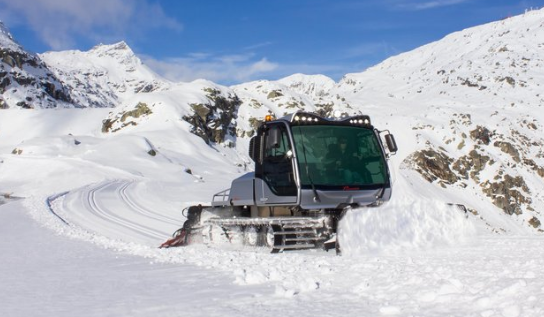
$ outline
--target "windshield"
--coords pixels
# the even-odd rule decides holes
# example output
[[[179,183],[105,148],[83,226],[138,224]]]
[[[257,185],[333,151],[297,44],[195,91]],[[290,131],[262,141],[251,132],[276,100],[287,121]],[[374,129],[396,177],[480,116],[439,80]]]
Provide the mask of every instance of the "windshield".
[[[309,126],[297,126],[292,128],[301,180],[301,188],[309,188],[312,184],[319,188],[341,187],[351,189],[358,189],[359,187],[382,186],[388,182],[386,166],[380,145],[373,130],[355,126],[313,125]]]

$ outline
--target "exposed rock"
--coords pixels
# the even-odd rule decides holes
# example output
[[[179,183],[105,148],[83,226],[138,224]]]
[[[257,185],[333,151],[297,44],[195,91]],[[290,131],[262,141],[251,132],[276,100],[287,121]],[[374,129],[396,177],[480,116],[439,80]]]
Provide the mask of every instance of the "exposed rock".
[[[506,81],[507,83],[513,87],[515,87],[516,81],[515,79],[509,76],[505,76],[507,77],[498,77],[495,79],[499,82],[503,82]]]
[[[279,107],[284,107],[287,109],[291,109],[295,108],[300,109],[304,109],[305,104],[302,102],[298,102],[294,100],[290,101],[285,104],[278,104]],[[295,110],[290,110],[290,112],[293,111]]]
[[[191,104],[190,106],[194,111],[197,116],[200,117],[201,120],[205,121],[207,117],[211,110],[205,105],[201,104]]]
[[[263,106],[260,102],[255,99],[251,99],[250,104],[251,107],[255,109],[258,109],[262,107]]]
[[[511,143],[502,141],[495,141],[493,145],[496,147],[500,148],[502,152],[509,154],[514,160],[517,164],[521,161],[519,152],[518,151]]]
[[[283,94],[281,90],[272,90],[269,94],[268,92],[267,98],[270,99],[277,98],[283,96]]]
[[[263,120],[252,117],[250,117],[248,121],[251,127],[251,130],[247,131],[242,131],[241,135],[239,134],[237,135],[242,136],[252,137],[263,122]]]
[[[531,199],[524,196],[522,192],[529,193],[529,189],[524,180],[521,176],[513,177],[507,174],[506,174],[502,180],[497,182],[493,182],[487,181],[481,184],[482,189],[485,194],[490,197],[495,205],[500,208],[506,213],[510,215],[515,214],[522,214],[521,205],[530,203]]]
[[[229,95],[225,97],[221,95],[221,91],[211,88],[205,88],[204,91],[208,92],[207,96],[210,101],[210,104],[191,104],[194,114],[189,116],[184,116],[183,119],[192,125],[191,132],[202,138],[207,144],[214,143],[221,143],[225,141],[227,136],[236,137],[236,119],[238,108],[241,103],[237,95]]]
[[[533,216],[528,222],[529,224],[535,228],[540,228],[541,224],[540,220],[537,218]]]
[[[470,114],[454,114],[455,117],[459,117],[459,119],[463,125],[468,126],[472,124],[472,119]]]
[[[104,133],[112,132],[116,132],[122,129],[127,126],[132,125],[137,125],[137,121],[130,119],[131,118],[135,119],[152,114],[151,110],[147,104],[142,102],[139,102],[134,109],[129,111],[118,113],[115,118],[110,118],[103,120],[102,131]]]
[[[464,140],[460,140],[462,141],[458,144],[457,149],[460,150],[465,147],[465,140],[463,139]]]
[[[534,160],[528,159],[524,159],[524,164],[525,164],[531,167],[540,177],[544,178],[544,168],[536,164]]]
[[[454,160],[446,155],[444,152],[439,152],[433,149],[424,149],[426,150],[417,151],[406,159],[413,163],[414,168],[428,181],[433,182],[438,181],[444,188],[446,184],[454,184],[459,178],[450,168]]]
[[[316,104],[316,113],[321,116],[324,117],[332,117],[333,115],[333,111],[334,103],[330,102],[332,103],[322,104]]]
[[[461,157],[454,162],[452,167],[456,171],[465,179],[470,178],[479,183],[479,173],[485,168],[486,164],[490,162],[493,163],[489,156],[484,155],[480,153],[474,148],[468,155]]]
[[[124,113],[121,117],[121,122],[125,122],[127,118],[131,117],[134,118],[138,118],[142,116],[150,115],[152,112],[149,108],[145,103],[140,102],[136,105],[135,109]]]
[[[470,131],[470,135],[473,140],[483,144],[488,145],[490,142],[493,135],[493,133],[486,128],[481,126],[479,126],[474,130]]]

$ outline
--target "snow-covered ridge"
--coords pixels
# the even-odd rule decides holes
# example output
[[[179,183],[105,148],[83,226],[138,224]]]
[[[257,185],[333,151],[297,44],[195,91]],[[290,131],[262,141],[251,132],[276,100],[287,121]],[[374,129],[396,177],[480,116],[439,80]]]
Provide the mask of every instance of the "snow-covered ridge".
[[[24,50],[13,38],[4,24],[0,21],[0,109],[7,108],[42,108],[73,107],[69,93],[62,83],[48,68],[38,56]]]
[[[51,52],[40,54],[40,56],[59,77],[70,87],[74,102],[83,107],[115,107],[119,105],[125,100],[139,93],[147,93],[168,88],[170,83],[144,65],[124,41],[110,45],[99,45],[86,52],[77,51]]]
[[[361,94],[372,91],[397,99],[420,101],[423,95],[431,95],[450,101],[450,103],[479,104],[485,99],[488,104],[493,102],[540,103],[544,100],[537,90],[542,80],[543,74],[541,70],[544,60],[542,52],[544,31],[544,9],[518,16],[452,33],[440,40],[388,59],[362,73],[346,75],[339,84],[339,88]]]

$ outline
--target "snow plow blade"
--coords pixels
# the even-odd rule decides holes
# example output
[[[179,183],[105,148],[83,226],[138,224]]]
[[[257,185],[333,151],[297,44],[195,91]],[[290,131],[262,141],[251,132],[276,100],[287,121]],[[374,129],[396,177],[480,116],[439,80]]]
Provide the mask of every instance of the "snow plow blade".
[[[161,244],[159,248],[163,248],[176,247],[183,246],[187,244],[187,233],[185,229],[181,228],[182,229],[179,229],[174,233],[172,238],[168,240]]]
[[[161,244],[159,248],[164,248],[184,246],[190,244],[190,234],[194,227],[196,227],[200,221],[200,216],[203,209],[202,204],[197,206],[193,206],[183,209],[182,213],[187,219],[183,225],[183,227],[174,232],[171,239],[168,240]]]

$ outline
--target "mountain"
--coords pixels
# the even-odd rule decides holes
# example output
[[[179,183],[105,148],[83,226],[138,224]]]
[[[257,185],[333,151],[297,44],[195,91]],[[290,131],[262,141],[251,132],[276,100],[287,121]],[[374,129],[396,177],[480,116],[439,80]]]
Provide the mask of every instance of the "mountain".
[[[94,125],[94,131],[102,137],[113,138],[137,135],[149,140],[152,149],[174,151],[186,163],[203,143],[214,150],[207,159],[225,154],[233,165],[245,167],[251,162],[247,155],[249,139],[266,114],[273,114],[277,117],[299,110],[312,111],[326,116],[352,114],[368,114],[377,128],[390,131],[396,135],[400,150],[391,162],[396,181],[418,184],[422,181],[429,186],[414,185],[414,191],[395,192],[395,196],[437,197],[444,201],[464,204],[494,231],[507,230],[503,217],[520,225],[521,230],[540,232],[544,198],[539,194],[544,186],[544,161],[542,128],[544,119],[541,109],[544,100],[539,87],[544,84],[541,69],[543,64],[544,10],[537,10],[518,16],[453,33],[440,40],[391,58],[363,72],[347,74],[337,83],[325,76],[296,74],[276,81],[260,80],[227,87],[205,80],[183,83],[173,83],[163,79],[143,65],[125,42],[98,46],[86,52],[74,51],[45,53],[40,56],[69,89],[74,107],[111,108]],[[13,40],[2,46],[15,46]],[[16,148],[25,152],[22,142]],[[183,165],[194,171],[194,166]]]
[[[25,51],[23,47],[17,43],[15,41],[4,24],[0,21],[0,109],[11,108],[45,108],[72,107],[70,95],[67,89],[59,79],[54,75],[43,61],[36,55]]]
[[[86,52],[77,51],[49,52],[39,55],[52,70],[70,89],[74,103],[82,107],[115,107],[131,96],[138,93],[147,93],[167,89],[172,84],[164,79],[144,65],[125,42],[121,42],[111,45],[99,45]]]

